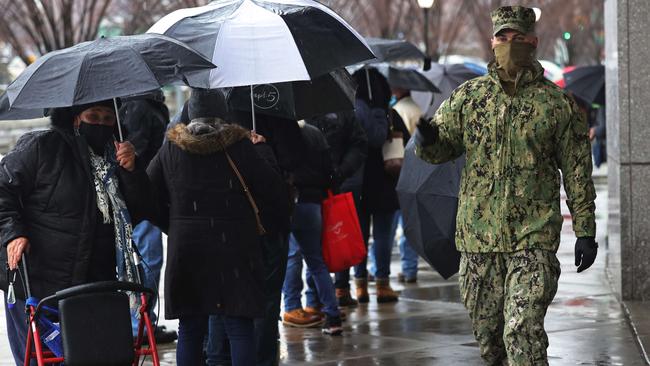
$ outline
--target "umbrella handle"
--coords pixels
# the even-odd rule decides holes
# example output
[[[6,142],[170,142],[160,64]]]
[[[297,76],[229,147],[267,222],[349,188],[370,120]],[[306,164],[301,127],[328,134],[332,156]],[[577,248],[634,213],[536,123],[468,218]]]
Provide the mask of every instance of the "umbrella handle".
[[[123,135],[121,127],[121,123],[119,115],[119,112],[117,104],[117,98],[113,98],[114,105],[117,122],[118,128],[119,138],[119,142],[123,142]]]
[[[368,67],[365,67],[366,80],[368,92],[369,98],[371,101],[373,98],[372,93],[370,80],[369,69]]]
[[[254,97],[253,86],[251,83],[250,88],[250,96],[251,104],[252,124],[252,131],[255,132],[256,130],[256,125],[255,110]]]

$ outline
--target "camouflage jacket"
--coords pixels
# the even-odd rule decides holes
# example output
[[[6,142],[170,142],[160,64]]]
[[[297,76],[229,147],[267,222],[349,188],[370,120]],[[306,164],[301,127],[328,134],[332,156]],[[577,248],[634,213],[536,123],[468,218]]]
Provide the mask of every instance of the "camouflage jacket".
[[[440,107],[431,121],[439,127],[439,139],[434,145],[416,146],[416,154],[430,163],[443,163],[466,153],[466,163],[462,175],[456,231],[456,246],[462,252],[509,252],[532,248],[557,251],[563,219],[560,210],[560,170],[564,181],[568,205],[573,217],[573,228],[577,237],[595,236],[595,191],[592,179],[592,164],[587,124],[575,101],[550,81],[544,79],[542,66],[536,63],[535,71],[529,70],[522,73],[517,81],[514,96],[508,96],[501,86],[494,64],[490,64],[488,75],[471,80],[460,86]]]

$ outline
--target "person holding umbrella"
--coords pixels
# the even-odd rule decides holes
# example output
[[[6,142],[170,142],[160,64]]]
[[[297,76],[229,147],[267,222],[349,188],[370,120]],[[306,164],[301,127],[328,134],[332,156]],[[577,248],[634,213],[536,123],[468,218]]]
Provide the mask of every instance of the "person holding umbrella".
[[[594,185],[591,177],[592,165],[587,124],[575,101],[554,84],[543,77],[544,70],[534,56],[538,41],[534,33],[536,15],[532,9],[519,6],[505,6],[492,11],[491,16],[494,27],[491,41],[496,59],[489,64],[489,74],[464,83],[442,104],[431,121],[421,121],[418,125],[416,153],[426,161],[438,164],[467,154],[461,184],[456,229],[456,245],[461,254],[459,277],[462,300],[469,312],[482,357],[487,364],[535,365],[548,364],[547,355],[548,339],[544,329],[544,318],[557,290],[560,267],[556,254],[559,245],[563,219],[560,210],[560,170],[573,220],[573,228],[578,239],[575,245],[575,264],[579,273],[590,267],[596,259]]]
[[[266,300],[264,288],[263,236],[266,231],[262,212],[275,212],[279,218],[288,213],[287,193],[282,177],[257,153],[250,139],[250,131],[236,125],[223,122],[228,112],[225,98],[219,90],[204,90],[194,89],[192,99],[199,99],[197,94],[210,94],[212,103],[189,109],[190,124],[180,123],[167,132],[167,140],[147,168],[157,209],[153,222],[168,234],[167,261],[165,276],[165,316],[169,319],[179,318],[179,334],[176,359],[178,365],[201,365],[204,338],[208,331],[210,314],[215,316],[229,339],[233,365],[256,365],[256,353],[254,319],[265,316]]]
[[[6,92],[10,108],[18,110],[52,109],[52,128],[48,131],[25,134],[9,156],[3,158],[0,176],[0,242],[8,249],[0,251],[11,268],[15,268],[23,252],[29,252],[33,295],[42,298],[62,289],[82,283],[115,279],[117,265],[119,280],[140,283],[132,237],[133,225],[149,215],[148,180],[141,164],[137,164],[133,144],[123,141],[118,114],[118,98],[152,91],[170,83],[179,82],[198,87],[205,84],[190,81],[193,74],[216,66],[183,43],[165,36],[149,35],[106,37],[47,53],[28,66],[8,87]],[[18,319],[8,312],[10,342],[25,338],[24,313]],[[13,352],[19,359],[24,356],[17,344]],[[6,278],[0,278],[5,290],[10,288]],[[14,311],[21,313],[21,306],[14,306]],[[132,301],[133,312],[138,301]],[[0,276],[8,274],[0,270]]]
[[[0,172],[0,241],[6,250],[0,250],[0,262],[7,262],[10,269],[16,269],[23,253],[28,255],[32,295],[40,299],[71,286],[91,282],[116,279],[116,273],[121,279],[134,281],[135,277],[131,243],[133,226],[147,215],[147,176],[142,166],[138,163],[133,145],[128,142],[117,143],[114,137],[117,133],[116,117],[111,100],[55,109],[51,113],[52,126],[49,130],[25,134],[10,153],[2,160]],[[6,308],[9,341],[16,364],[23,364],[27,323],[23,299],[17,300],[15,306]],[[7,273],[0,270],[3,289],[8,290]]]

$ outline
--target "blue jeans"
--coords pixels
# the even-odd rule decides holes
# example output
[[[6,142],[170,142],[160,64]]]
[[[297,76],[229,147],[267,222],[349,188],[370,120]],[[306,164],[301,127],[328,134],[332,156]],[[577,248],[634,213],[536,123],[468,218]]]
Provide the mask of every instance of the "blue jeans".
[[[397,210],[385,213],[375,213],[371,214],[364,212],[360,212],[359,216],[362,233],[367,247],[370,234],[370,227],[372,227],[373,245],[371,249],[376,261],[376,270],[375,277],[381,279],[389,278],[391,257],[395,234],[395,229],[394,220]],[[344,271],[336,274],[336,288],[349,289],[349,271]],[[367,256],[364,261],[355,267],[355,278],[362,279],[367,278],[368,274],[367,267]]]
[[[213,315],[209,317],[209,334],[211,335],[208,339],[208,349],[218,350],[221,352],[211,353],[207,353],[207,366],[213,366],[231,365],[236,366],[251,366],[256,364],[256,353],[255,328],[253,318],[232,317],[219,315]],[[229,350],[221,349],[229,346]],[[222,355],[228,356],[222,359]]]
[[[401,262],[402,273],[407,279],[416,278],[418,271],[418,260],[419,256],[411,246],[406,237],[404,233],[403,233],[400,239],[399,243]],[[404,227],[403,222],[403,217],[400,211],[396,217],[396,228],[398,224],[399,226]]]
[[[306,271],[307,290],[305,291],[306,301],[306,306],[316,308],[321,305],[315,284],[308,267]]]
[[[295,209],[292,222],[292,232],[290,239],[289,255],[286,274],[283,289],[285,311],[289,311],[302,308],[301,293],[303,288],[302,273],[302,262],[303,256],[309,270],[309,276],[313,281],[317,291],[320,302],[323,306],[323,312],[330,316],[339,316],[340,314],[333,284],[327,267],[323,259],[321,238],[322,226],[321,205],[314,203],[298,203]]]
[[[9,344],[16,365],[23,365],[24,363],[25,347],[28,328],[27,323],[28,318],[25,312],[25,302],[17,298],[13,309],[8,309],[6,302],[6,293],[5,296],[5,309],[7,332]],[[34,360],[29,364],[36,365],[36,361]]]
[[[133,239],[142,258],[144,263],[143,267],[144,271],[144,286],[152,289],[155,291],[159,289],[159,285],[163,260],[163,249],[161,231],[150,222],[145,220],[139,223],[133,230]],[[154,311],[157,301],[157,296],[152,297],[150,308],[150,315],[152,324],[156,324],[157,316]],[[133,335],[137,334],[138,320],[132,313],[132,319]]]
[[[177,366],[188,366],[201,365],[203,360],[203,342],[208,329],[208,315],[194,315],[192,316],[184,316],[179,318],[178,339],[176,357]]]
[[[405,235],[403,234],[400,238],[399,245],[402,273],[407,278],[417,278],[418,262],[418,255],[409,244]],[[372,276],[376,276],[376,264],[374,254],[374,250],[370,249],[368,254],[369,272]],[[403,218],[400,210],[395,216],[394,222],[393,233],[395,233],[400,225],[403,229]]]

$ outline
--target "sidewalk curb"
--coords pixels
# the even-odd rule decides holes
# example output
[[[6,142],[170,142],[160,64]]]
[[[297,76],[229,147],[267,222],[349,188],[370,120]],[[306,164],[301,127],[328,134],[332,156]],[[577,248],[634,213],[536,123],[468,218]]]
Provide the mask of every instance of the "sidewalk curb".
[[[647,365],[650,365],[650,358],[645,346],[641,338],[634,321],[630,310],[625,301],[619,301],[623,310],[629,326],[633,334],[639,349],[643,358]]]

